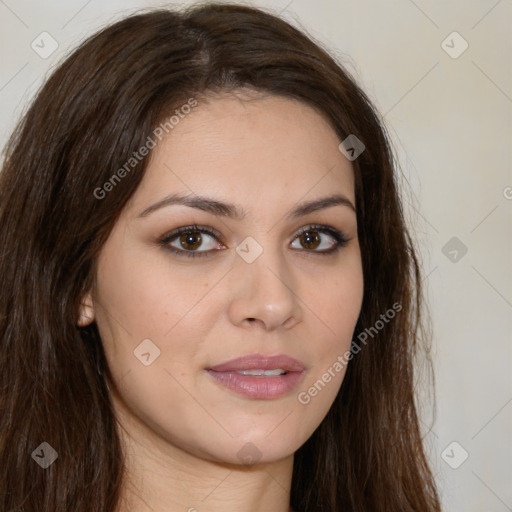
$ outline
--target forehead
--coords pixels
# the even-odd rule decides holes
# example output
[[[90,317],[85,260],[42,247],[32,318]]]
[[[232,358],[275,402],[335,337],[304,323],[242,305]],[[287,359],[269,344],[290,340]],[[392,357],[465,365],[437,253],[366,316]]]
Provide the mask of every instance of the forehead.
[[[351,163],[338,151],[339,138],[327,120],[314,109],[306,104],[290,98],[255,93],[251,94],[223,94],[199,101],[196,107],[180,117],[179,122],[154,148],[144,177],[132,201],[139,206],[173,192],[214,195],[220,199],[228,199],[234,202],[252,202],[255,208],[268,204],[281,206],[287,201],[294,203],[301,199],[340,192],[354,202],[354,179]]]

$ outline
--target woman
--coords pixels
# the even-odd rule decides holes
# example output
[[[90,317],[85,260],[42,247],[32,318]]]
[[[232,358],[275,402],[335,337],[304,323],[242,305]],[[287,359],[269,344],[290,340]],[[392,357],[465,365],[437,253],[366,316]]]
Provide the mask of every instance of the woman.
[[[264,512],[440,511],[435,485],[422,445],[413,386],[413,360],[419,341],[421,295],[419,266],[403,218],[388,141],[372,105],[351,77],[322,49],[288,23],[258,9],[233,5],[207,5],[180,12],[161,10],[124,18],[88,39],[49,78],[10,141],[0,179],[1,321],[0,510],[71,511],[228,511],[242,508]]]

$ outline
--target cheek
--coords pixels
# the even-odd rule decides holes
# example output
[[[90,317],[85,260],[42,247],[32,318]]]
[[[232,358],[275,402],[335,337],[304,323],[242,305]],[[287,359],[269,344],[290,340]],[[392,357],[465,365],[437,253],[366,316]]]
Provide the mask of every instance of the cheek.
[[[307,380],[301,388],[302,393],[299,397],[299,402],[318,417],[323,417],[327,412],[335,398],[341,386],[349,361],[348,357],[355,328],[362,304],[364,287],[361,267],[357,259],[352,268],[327,282],[322,293],[317,292],[311,302],[311,309],[322,322],[316,322],[319,330],[317,335],[312,337],[315,341],[315,348],[312,352],[312,370]]]
[[[218,302],[209,291],[215,283],[214,276],[200,272],[192,273],[189,268],[169,264],[160,257],[149,257],[147,253],[125,252],[125,258],[114,258],[105,250],[103,260],[99,261],[97,299],[98,309],[97,322],[105,353],[114,381],[122,384],[126,394],[131,396],[132,404],[144,403],[152,409],[153,390],[168,391],[173,390],[172,395],[181,396],[179,384],[171,379],[170,374],[180,382],[190,378],[190,369],[197,359],[202,349],[206,335],[211,329],[218,312]]]
[[[350,340],[359,316],[362,304],[364,288],[363,277],[360,264],[356,264],[338,277],[335,277],[326,282],[323,293],[317,292],[314,303],[315,313],[323,320],[331,339],[328,345],[334,348],[338,349],[345,346],[350,346]]]
[[[123,338],[128,338],[134,341],[152,337],[165,340],[201,303],[208,302],[207,293],[212,281],[212,276],[202,272],[193,272],[188,268],[169,261],[158,251],[151,252],[147,248],[143,251],[132,251],[124,250],[123,257],[117,257],[106,251],[98,266],[98,281],[100,285],[97,293],[98,303],[102,306],[106,306],[105,316],[108,323],[114,322],[122,331]]]

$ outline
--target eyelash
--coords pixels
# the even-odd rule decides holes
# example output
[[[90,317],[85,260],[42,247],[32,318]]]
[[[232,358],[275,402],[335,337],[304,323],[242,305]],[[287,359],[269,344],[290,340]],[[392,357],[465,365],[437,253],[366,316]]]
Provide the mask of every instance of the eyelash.
[[[200,257],[207,256],[216,249],[204,251],[188,251],[167,245],[183,234],[194,232],[206,233],[219,242],[220,234],[214,230],[205,226],[199,226],[195,224],[193,225],[181,227],[165,235],[158,240],[158,244],[167,250],[179,256],[192,257]],[[330,249],[319,251],[304,249],[302,250],[322,255],[329,255],[334,253],[346,245],[351,240],[346,237],[344,233],[330,226],[319,224],[311,224],[299,230],[292,241],[294,241],[306,232],[311,231],[321,233],[325,233],[332,237],[335,241],[334,245]]]

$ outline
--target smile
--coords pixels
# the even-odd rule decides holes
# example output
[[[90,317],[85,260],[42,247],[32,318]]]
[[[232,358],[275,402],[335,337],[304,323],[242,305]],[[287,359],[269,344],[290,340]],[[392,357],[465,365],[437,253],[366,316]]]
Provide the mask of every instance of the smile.
[[[288,393],[296,387],[302,379],[305,372],[305,366],[298,360],[285,355],[273,356],[265,356],[254,354],[234,359],[206,369],[207,373],[223,386],[231,391],[249,398],[263,400],[277,398]]]
[[[276,369],[274,370],[242,370],[237,372],[238,374],[247,375],[266,377],[267,376],[279,376],[288,373],[284,370],[280,369]]]

